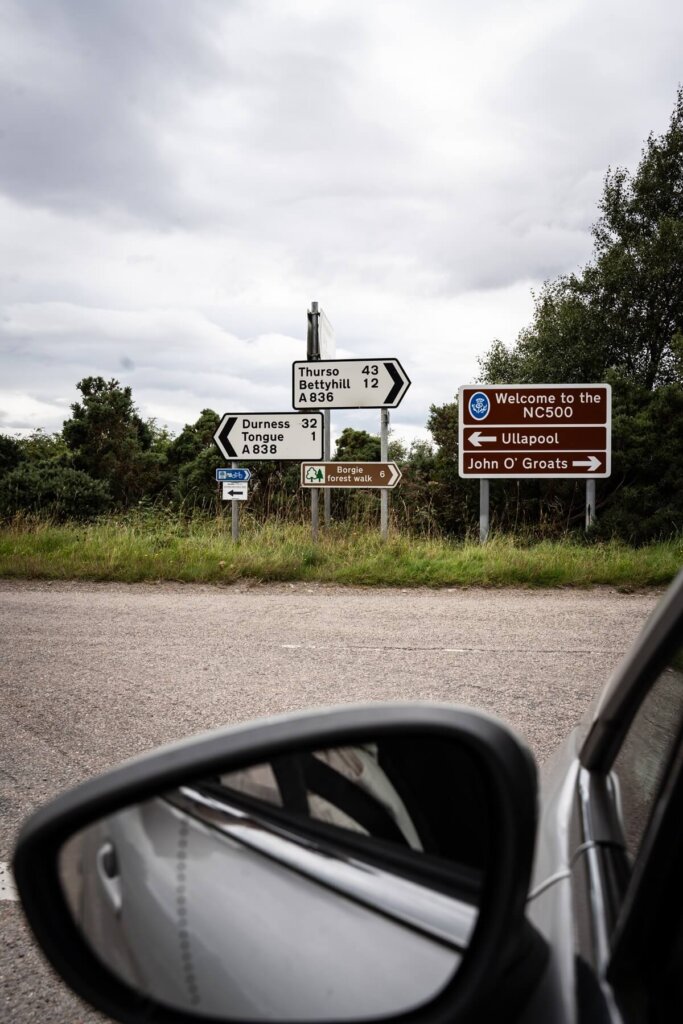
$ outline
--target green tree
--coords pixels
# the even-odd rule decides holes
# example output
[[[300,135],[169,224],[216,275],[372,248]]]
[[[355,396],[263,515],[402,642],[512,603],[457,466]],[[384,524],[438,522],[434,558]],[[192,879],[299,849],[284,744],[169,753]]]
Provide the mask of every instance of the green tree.
[[[363,430],[357,430],[348,426],[341,433],[337,440],[335,448],[334,459],[362,461],[380,461],[381,446],[380,437]]]
[[[683,529],[683,196],[683,89],[679,89],[669,125],[661,137],[649,136],[634,175],[624,168],[608,169],[599,206],[600,216],[593,229],[594,257],[581,273],[567,275],[545,284],[536,299],[532,323],[522,331],[511,351],[496,340],[481,361],[481,380],[492,383],[575,382],[609,381],[613,388],[613,473],[599,488],[597,533],[616,533],[628,539],[642,541]],[[525,492],[535,495],[538,516],[543,502],[555,508],[557,523],[580,522],[582,511],[575,484],[534,482]]]
[[[659,138],[649,135],[635,175],[624,168],[608,169],[599,206],[601,215],[593,229],[594,258],[580,274],[568,274],[545,284],[536,300],[532,324],[521,332],[511,352],[497,340],[481,361],[482,380],[494,383],[585,382],[604,380],[608,374],[615,380],[625,379],[650,391],[659,386],[683,382],[682,370],[683,306],[683,93],[680,89],[667,131]]]
[[[86,377],[77,384],[83,400],[72,405],[72,417],[64,423],[63,438],[72,456],[74,468],[86,473],[94,479],[106,481],[116,504],[126,505],[143,497],[157,494],[164,486],[166,434],[157,430],[154,423],[142,419],[133,403],[131,387],[122,387],[116,379],[106,381],[101,377]]]
[[[69,466],[73,458],[61,432],[50,434],[39,428],[24,438],[20,439],[19,443],[23,458],[32,463],[49,463],[53,465]]]
[[[220,466],[222,458],[217,448],[213,442],[213,438],[220,421],[219,415],[211,409],[203,409],[194,424],[187,424],[178,436],[170,442],[168,450],[169,463],[173,466],[181,466],[190,462],[203,452],[209,449],[215,453],[216,466]]]
[[[24,457],[20,443],[18,439],[9,435],[0,434],[0,477],[16,467],[22,461]]]

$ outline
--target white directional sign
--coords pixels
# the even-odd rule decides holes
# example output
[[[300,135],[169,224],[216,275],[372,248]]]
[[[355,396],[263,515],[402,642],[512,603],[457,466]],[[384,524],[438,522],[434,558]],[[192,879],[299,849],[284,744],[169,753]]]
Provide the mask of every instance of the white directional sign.
[[[298,409],[323,408],[377,408],[398,406],[408,389],[411,382],[399,361],[394,358],[301,361],[293,362],[293,406]]]
[[[222,496],[223,500],[239,500],[243,501],[248,499],[248,486],[246,482],[222,482]]]
[[[228,459],[258,461],[293,460],[320,460],[323,456],[323,417],[321,412],[313,412],[306,415],[289,412],[259,412],[255,413],[225,413],[213,439],[223,456]]]

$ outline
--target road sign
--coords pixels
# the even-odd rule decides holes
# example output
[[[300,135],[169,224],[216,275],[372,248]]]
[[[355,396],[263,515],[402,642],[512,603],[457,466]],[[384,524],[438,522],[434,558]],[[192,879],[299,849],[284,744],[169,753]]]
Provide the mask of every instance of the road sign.
[[[221,482],[248,482],[251,478],[251,471],[247,468],[216,468],[216,481]]]
[[[323,457],[323,417],[321,412],[313,412],[306,415],[289,412],[259,412],[255,413],[225,413],[213,439],[225,458],[261,461],[318,459]]]
[[[247,500],[248,496],[248,486],[246,482],[222,482],[222,500]]]
[[[395,488],[402,476],[399,467],[393,462],[301,462],[301,487],[354,488]]]
[[[399,361],[394,358],[378,359],[365,359],[298,361],[293,363],[293,406],[298,409],[323,408],[377,408],[398,406],[409,388],[411,382]]]
[[[611,389],[609,384],[470,385],[459,388],[459,476],[471,478],[524,478],[528,477],[587,478],[609,477],[611,470]]]

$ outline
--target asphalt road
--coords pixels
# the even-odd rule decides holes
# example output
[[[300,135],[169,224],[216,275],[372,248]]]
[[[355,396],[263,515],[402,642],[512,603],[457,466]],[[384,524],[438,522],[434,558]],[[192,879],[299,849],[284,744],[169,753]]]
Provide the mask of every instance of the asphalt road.
[[[581,591],[441,590],[364,590],[305,585],[239,585],[225,589],[206,586],[61,584],[0,582],[0,862],[8,861],[20,820],[50,796],[143,750],[202,730],[280,712],[339,703],[374,700],[423,699],[464,703],[500,716],[520,734],[541,763],[584,712],[638,632],[659,594],[620,594],[608,589]],[[7,899],[0,874],[0,1021],[15,1024],[86,1024],[102,1020],[57,983],[29,939],[17,903]]]

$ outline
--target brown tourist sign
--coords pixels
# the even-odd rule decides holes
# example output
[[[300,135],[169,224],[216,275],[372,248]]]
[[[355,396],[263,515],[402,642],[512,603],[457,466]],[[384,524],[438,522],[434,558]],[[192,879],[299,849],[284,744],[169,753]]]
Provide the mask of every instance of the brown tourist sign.
[[[301,487],[354,488],[394,488],[402,476],[400,469],[394,462],[339,462],[303,462],[301,466]]]
[[[607,384],[541,384],[537,385],[469,385],[459,388],[459,476],[470,478],[531,478],[535,477],[596,478],[609,476],[611,469],[611,387]]]

